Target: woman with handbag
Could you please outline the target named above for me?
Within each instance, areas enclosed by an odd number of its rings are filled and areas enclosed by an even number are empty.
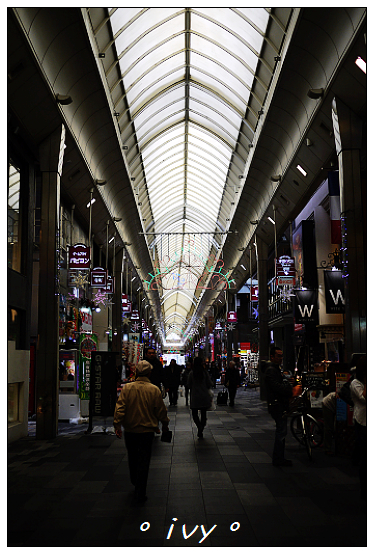
[[[211,405],[212,397],[209,391],[212,387],[212,383],[208,373],[205,368],[205,362],[200,358],[196,357],[193,362],[193,367],[188,378],[188,387],[190,391],[190,406],[192,413],[192,417],[198,429],[198,439],[203,438],[203,430],[206,425],[207,418],[206,413]],[[199,410],[201,415],[201,420],[199,417]]]

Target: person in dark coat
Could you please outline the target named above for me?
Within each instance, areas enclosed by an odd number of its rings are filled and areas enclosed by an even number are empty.
[[[235,399],[237,388],[240,384],[240,375],[239,370],[236,365],[234,361],[230,361],[229,364],[228,369],[226,373],[225,380],[225,385],[227,386],[229,394],[229,405],[233,408]]]
[[[206,369],[204,361],[200,358],[196,357],[193,362],[193,367],[188,379],[188,385],[191,393],[190,400],[190,406],[193,420],[197,426],[198,432],[198,439],[203,438],[203,430],[206,425],[207,419],[206,413],[208,408],[211,406],[212,398],[209,391],[212,387],[212,382]],[[201,414],[201,420],[198,414],[199,410]]]
[[[155,349],[149,346],[146,351],[145,360],[149,362],[152,366],[152,371],[150,377],[151,383],[157,386],[161,391],[161,383],[165,385],[165,377],[163,365],[156,355]]]
[[[268,409],[270,414],[275,421],[276,426],[274,447],[273,451],[272,460],[273,465],[278,466],[291,466],[293,461],[285,459],[284,454],[288,423],[284,413],[288,411],[289,400],[292,396],[292,388],[295,381],[293,377],[284,380],[282,371],[280,367],[283,359],[283,354],[280,348],[273,346],[270,351],[270,361],[267,362],[264,369],[267,394]]]
[[[213,361],[211,365],[211,376],[213,383],[213,388],[216,388],[216,381],[218,377],[219,371],[218,367],[217,367],[215,362]]]
[[[178,391],[180,383],[181,368],[176,364],[176,359],[171,359],[169,366],[167,366],[165,371],[166,389],[168,389],[169,401],[171,406],[176,406],[178,399]]]
[[[183,387],[184,385],[185,390],[186,406],[188,405],[189,388],[188,383],[188,378],[191,371],[191,363],[187,362],[184,370],[181,375],[181,383]]]

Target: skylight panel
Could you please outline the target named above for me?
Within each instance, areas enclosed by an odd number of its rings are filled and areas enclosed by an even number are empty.
[[[213,155],[212,153],[205,149],[205,145],[201,144],[200,148],[193,143],[189,142],[188,147],[188,153],[193,156],[197,158],[201,158],[203,160],[202,163],[209,163],[215,166],[216,169],[221,172],[221,170],[226,177],[228,166],[228,161],[223,159],[217,155]]]
[[[251,8],[237,8],[237,11],[245,16],[249,20],[253,23],[264,33],[265,33],[267,26],[269,18],[269,13],[265,9]]]
[[[240,15],[233,10],[225,8],[215,8],[212,14],[212,9],[203,8],[199,8],[198,11],[207,15],[234,32],[242,38],[244,42],[249,43],[251,47],[255,49],[257,53],[260,53],[263,40],[263,36]],[[261,11],[257,9],[255,13],[252,9],[252,15]],[[260,22],[260,17],[255,16],[256,20]],[[265,11],[267,17],[266,20],[267,21],[268,16]]]
[[[157,137],[149,144],[144,147],[142,151],[143,157],[145,159],[149,156],[156,154],[167,146],[168,143],[173,144],[177,140],[183,140],[185,127],[183,121],[180,124],[168,129]]]
[[[184,33],[181,33],[148,53],[147,55],[142,58],[138,58],[136,63],[130,68],[126,60],[126,56],[122,57],[119,61],[121,71],[124,76],[123,78],[126,89],[139,77],[151,67],[173,56],[184,50],[185,40]]]
[[[197,69],[191,67],[190,73],[192,81],[199,82],[206,86],[214,92],[217,92],[226,98],[230,103],[240,113],[241,117],[245,117],[246,104],[238,94],[238,88],[241,88],[248,96],[248,91],[241,85],[240,81],[231,78],[232,85],[230,91],[230,88],[219,83],[216,79]],[[218,72],[221,73],[222,68],[216,66]],[[220,79],[222,80],[222,75],[220,75]]]
[[[168,25],[177,20],[182,20],[181,16],[173,19],[161,25],[161,22],[165,19],[175,14],[177,10],[173,9],[160,9],[149,11],[139,17],[126,27],[125,31],[120,33],[116,39],[116,43],[117,51],[119,55],[136,42],[136,49],[139,49],[139,54],[143,52],[144,46],[139,44],[143,41],[138,39],[145,33],[147,33],[143,39],[148,37],[148,44],[152,47],[162,33],[161,29],[166,29],[162,36],[167,36],[171,29]],[[128,9],[119,8],[111,18],[111,22],[117,13],[119,18]],[[175,23],[175,29],[178,27],[182,29],[183,22],[181,23]],[[121,27],[129,21],[129,20],[124,19]],[[157,28],[150,32],[148,31],[155,26]]]
[[[209,117],[215,117],[218,124],[227,125],[233,128],[229,133],[234,133],[234,130],[238,131],[241,125],[242,119],[235,111],[222,102],[216,97],[194,87],[191,87],[191,93],[190,104],[193,103],[193,109],[199,110],[199,106],[201,106],[200,111],[203,113],[209,114]],[[215,115],[211,112],[214,111]]]
[[[191,111],[190,114],[191,119],[196,122],[210,130],[213,133],[217,135],[223,139],[233,150],[235,147],[236,137],[230,134],[226,131],[224,126],[219,127],[214,120],[200,114],[200,112],[195,111]]]
[[[157,164],[159,159],[165,159],[178,153],[184,151],[184,137],[169,141],[159,146],[161,147],[152,152],[147,156],[143,156],[144,163],[150,168]]]
[[[229,53],[222,47],[220,47],[197,35],[191,34],[191,48],[206,55],[227,67],[235,74],[240,76],[243,82],[247,83],[248,87],[252,87],[253,79],[253,74],[246,65],[247,59],[239,60],[234,56]]]
[[[224,179],[220,175],[208,170],[205,166],[198,165],[194,160],[189,157],[188,164],[187,177],[191,179],[191,181],[204,182],[219,194],[223,188]]]
[[[112,27],[113,35],[114,35],[127,23],[138,14],[142,11],[142,8],[118,8],[113,14],[110,18],[110,22]]]
[[[176,169],[181,167],[183,163],[183,158],[180,158],[180,157],[175,160],[165,160],[164,162],[160,162],[157,167],[155,167],[151,170],[147,168],[147,178],[151,178],[153,174],[157,178],[157,174],[161,174],[167,171],[172,171]]]
[[[213,78],[218,79],[232,88],[245,101],[249,96],[250,90],[250,86],[243,78],[242,73],[236,74],[231,66],[226,67],[221,64],[219,59],[215,61],[205,56],[204,57],[204,52],[197,52],[192,50],[190,54],[191,67],[191,71],[198,70],[202,72],[201,74],[205,73]]]
[[[148,159],[146,163],[147,169],[147,173],[148,177],[155,175],[163,168],[174,160],[178,159],[183,161],[184,155],[184,145],[179,144],[169,151],[164,153],[159,156],[160,160],[154,159],[151,163]]]
[[[129,104],[131,109],[136,113],[142,105],[146,104],[151,98],[155,97],[163,90],[183,80],[185,75],[185,66],[181,67],[179,63],[175,63],[175,67],[165,66],[167,73],[163,76],[162,71],[163,67],[159,67],[159,72],[152,72],[144,76],[127,94]],[[176,56],[169,61],[175,60],[177,62],[182,61],[183,56]]]
[[[124,58],[128,66],[130,66],[138,59],[159,46],[165,39],[167,37],[179,32],[180,34],[183,30],[184,24],[184,17],[179,16],[155,28],[151,31],[146,33],[143,37],[139,39],[139,35],[135,37],[135,40],[129,50],[125,53]],[[116,41],[117,52],[120,54],[124,49],[119,43],[124,35],[127,35],[127,31],[126,33],[122,33]]]
[[[198,140],[203,142],[207,149],[209,149],[209,145],[214,153],[217,154],[221,155],[229,160],[231,159],[232,152],[227,144],[226,144],[210,133],[202,130],[199,126],[193,124],[193,122],[189,122],[189,140],[194,140],[194,136]]]
[[[176,86],[150,103],[137,114],[134,117],[134,123],[138,129],[148,118],[156,117],[160,119],[165,117],[165,113],[171,113],[176,110],[174,106],[179,101],[184,101],[185,93],[185,88],[181,86]],[[179,105],[176,109],[180,109]]]
[[[161,120],[152,122],[150,125],[141,129],[139,135],[138,139],[138,143],[141,149],[142,149],[144,145],[152,139],[152,141],[162,132],[170,126],[180,122],[183,119],[185,111],[182,108],[175,113]]]
[[[195,31],[211,38],[216,42],[220,44],[225,45],[228,50],[246,62],[252,69],[254,71],[257,65],[258,60],[258,56],[249,49],[244,43],[231,33],[228,32],[218,25],[202,17],[197,16],[193,13],[191,17],[191,28]]]

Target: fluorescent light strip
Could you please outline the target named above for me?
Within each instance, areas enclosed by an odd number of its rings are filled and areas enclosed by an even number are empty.
[[[269,216],[268,215],[268,220],[274,225],[275,225],[275,221]]]
[[[297,165],[297,168],[304,177],[308,176],[307,175],[307,172],[299,165]]]
[[[357,57],[356,61],[355,59],[355,63],[366,75],[366,63],[361,57]]]
[[[96,203],[96,199],[94,198],[93,197],[91,201],[90,199],[90,203],[89,201],[86,207],[89,208],[95,201]]]

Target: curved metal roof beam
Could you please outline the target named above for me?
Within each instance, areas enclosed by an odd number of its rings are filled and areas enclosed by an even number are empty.
[[[231,29],[212,17],[210,17],[206,14],[192,8],[190,12],[215,24],[223,29],[228,33],[232,35],[241,42],[259,58],[260,58],[260,53],[255,50],[250,43],[243,39],[243,37],[238,34]],[[256,31],[259,34],[264,38],[265,34],[247,18],[247,21]]]
[[[220,172],[227,173],[229,163],[226,164],[220,159],[216,156],[211,155],[210,153],[205,150],[199,148],[198,152],[190,152],[188,153],[200,157],[205,163],[200,164],[205,167],[209,166],[205,164],[209,164],[213,166]],[[173,153],[173,149],[174,150],[183,146],[183,149],[186,145],[195,146],[195,144],[192,144],[183,136],[181,141],[175,144],[167,150],[168,154],[164,159],[163,154],[159,155],[163,157],[162,163],[164,162],[177,156],[177,155],[184,156],[184,151],[180,151]],[[143,156],[143,160],[147,167],[148,172],[153,170],[152,166],[156,166],[159,162],[156,156],[150,163],[148,160],[149,156]],[[212,159],[209,159],[201,154],[201,152],[206,153]],[[222,164],[223,168],[220,168],[218,164],[219,163]],[[214,159],[217,163],[215,163],[211,160]]]

